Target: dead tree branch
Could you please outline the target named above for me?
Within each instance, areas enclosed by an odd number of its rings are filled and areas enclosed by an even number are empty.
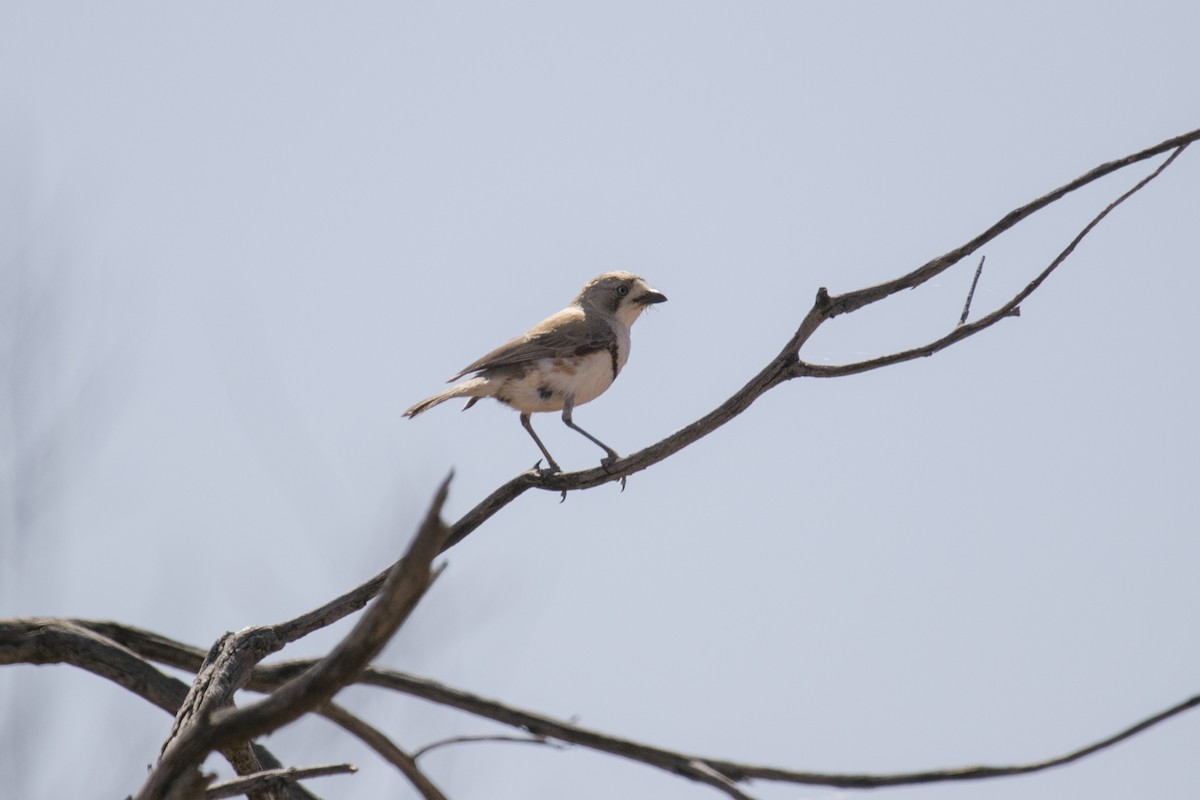
[[[446,548],[454,546],[510,502],[532,487],[554,492],[582,490],[625,478],[656,464],[724,425],[749,407],[767,391],[791,379],[802,377],[829,377],[874,369],[935,353],[1009,316],[1073,251],[1079,242],[1110,212],[1164,171],[1188,145],[1200,138],[1198,129],[1128,156],[1098,166],[1078,178],[1010,212],[972,240],[902,276],[877,285],[832,296],[821,287],[813,305],[783,349],[741,389],[714,410],[662,440],[609,465],[574,472],[543,475],[531,470],[506,482],[452,525]],[[1088,224],[1046,269],[1010,302],[972,324],[960,326],[941,339],[923,347],[839,368],[816,367],[800,360],[799,351],[826,320],[852,312],[896,294],[917,287],[940,274],[1026,218],[1076,190],[1125,167],[1167,152],[1172,153],[1159,167],[1108,206]]]
[[[1103,750],[1200,705],[1199,694],[1107,738],[1054,758],[1012,766],[980,766],[877,775],[808,772],[693,756],[622,739],[506,705],[430,681],[367,665],[404,621],[438,573],[431,566],[436,555],[458,543],[526,490],[576,491],[623,479],[667,458],[734,419],[770,389],[795,378],[846,376],[932,355],[1011,316],[1074,251],[1078,244],[1114,209],[1161,174],[1200,134],[1199,129],[1098,167],[1011,212],[966,243],[891,281],[833,296],[823,287],[785,346],[747,384],[706,415],[657,442],[608,466],[557,475],[524,472],[496,489],[450,527],[439,518],[449,479],[440,487],[423,524],[401,560],[377,576],[316,609],[291,620],[223,636],[207,653],[147,631],[110,622],[50,619],[0,620],[0,664],[68,663],[101,675],[177,716],[158,763],[137,795],[138,800],[204,797],[209,778],[198,770],[208,753],[220,750],[243,777],[258,774],[262,779],[242,783],[253,798],[268,798],[281,786],[265,773],[282,766],[252,739],[315,711],[344,728],[397,767],[427,800],[445,797],[407,754],[381,732],[330,701],[341,688],[353,682],[394,690],[520,729],[540,741],[562,742],[625,758],[709,785],[733,798],[746,798],[739,785],[751,780],[852,788],[864,788],[979,779],[1032,773],[1067,764]],[[970,295],[961,322],[944,336],[922,346],[855,363],[820,367],[801,360],[800,351],[824,322],[926,283],[1025,219],[1076,190],[1124,168],[1169,153],[1157,167],[1097,214],[1033,280],[1000,307],[967,324]],[[262,660],[300,638],[363,608],[378,595],[355,627],[324,659],[264,665]],[[150,661],[195,672],[191,688],[157,670]],[[234,695],[245,687],[268,695],[240,709],[233,706]],[[281,791],[289,798],[312,797],[292,780]]]
[[[355,679],[401,625],[437,575],[430,565],[442,546],[447,529],[439,516],[448,491],[449,477],[441,485],[425,519],[403,558],[393,567],[376,602],[367,610],[351,632],[325,657],[257,703],[240,709],[226,708],[235,687],[225,682],[197,706],[204,716],[195,716],[174,730],[160,760],[137,795],[137,800],[158,800],[166,797],[172,786],[197,767],[212,750],[271,731],[328,702],[336,692]],[[247,678],[256,663],[257,650],[247,649],[229,657],[236,660],[227,673]]]
[[[370,667],[360,679],[361,683],[391,689],[523,730],[532,734],[636,761],[675,774],[691,776],[689,765],[700,763],[735,782],[757,780],[848,788],[875,788],[910,784],[968,780],[1033,773],[1070,763],[1104,750],[1200,705],[1200,694],[1139,722],[1118,733],[1060,756],[1027,764],[1003,766],[970,766],[913,773],[869,774],[811,772],[747,764],[675,752],[612,736],[516,708],[429,680],[377,667]],[[278,665],[284,676],[304,666],[305,662]],[[269,677],[273,667],[264,667],[259,671],[267,688],[276,680]]]
[[[108,679],[171,714],[179,709],[188,693],[188,686],[176,678],[163,674],[150,663],[154,656],[136,652],[88,624],[73,620],[45,618],[0,620],[0,664],[70,664]],[[263,769],[282,766],[268,750],[259,745],[240,742],[219,748],[221,753],[239,775],[247,775]],[[297,786],[284,794],[290,800],[311,800],[313,796]],[[119,630],[124,626],[103,624],[95,627]],[[190,671],[195,671],[199,663],[198,659]]]
[[[966,324],[969,315],[975,292],[977,288],[983,269],[986,258],[986,256],[981,256],[965,301],[963,309],[958,323],[960,326]]]
[[[840,366],[817,366],[798,360],[787,369],[789,377],[837,377],[864,372],[934,354],[993,325],[1006,317],[1019,315],[1020,304],[1034,292],[1071,254],[1082,240],[1114,209],[1157,177],[1183,152],[1186,145],[1176,150],[1151,173],[1108,205],[1087,224],[1035,279],[999,308],[972,323],[958,325],[947,335],[925,345],[874,359]]]
[[[384,734],[375,728],[336,704],[330,703],[321,711],[322,715],[334,722],[369,746],[401,772],[425,800],[448,800],[440,790],[417,765],[415,756],[410,755],[402,750]]]
[[[220,800],[241,795],[250,795],[255,792],[286,788],[303,779],[339,774],[355,773],[358,769],[350,763],[301,768],[287,768],[266,770],[212,785],[204,794],[205,800]]]
[[[846,788],[869,788],[981,779],[1029,774],[1068,764],[1107,749],[1199,706],[1200,695],[1196,695],[1106,738],[1055,757],[1023,764],[956,767],[918,772],[877,774],[813,772],[735,762],[668,750],[609,735],[495,701],[427,679],[371,665],[358,679],[357,683],[389,689],[525,731],[532,736],[594,750],[699,780],[698,765],[734,783],[755,780]],[[55,623],[96,632],[104,630],[136,655],[182,669],[196,669],[203,659],[202,650],[140,629],[115,623],[56,619]],[[415,784],[426,776],[406,769],[415,766],[415,758],[404,753],[383,734],[331,702],[319,712],[358,737],[403,771]],[[271,692],[313,669],[317,660],[299,660],[255,667],[246,687],[258,692]],[[19,656],[10,661],[10,642],[47,627],[47,620],[6,620],[0,627],[0,663],[32,663]],[[437,798],[442,796],[430,782],[422,797]]]

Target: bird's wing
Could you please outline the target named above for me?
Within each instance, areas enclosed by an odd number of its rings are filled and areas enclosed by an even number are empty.
[[[553,315],[524,333],[485,355],[463,369],[449,381],[454,381],[469,373],[500,367],[518,365],[544,358],[560,358],[608,349],[616,345],[616,334],[610,325],[603,319],[587,316],[578,306],[572,306]]]

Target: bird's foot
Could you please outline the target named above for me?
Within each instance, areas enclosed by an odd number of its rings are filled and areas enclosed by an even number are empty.
[[[615,451],[609,451],[609,455],[601,460],[601,465],[605,470],[607,472],[611,473],[613,465],[621,458]],[[621,476],[620,481],[622,493],[625,489],[626,485],[626,476]]]
[[[538,476],[543,478],[558,474],[562,471],[558,464],[551,459],[548,467],[541,467],[542,459],[539,459],[535,464],[532,469]],[[561,490],[560,503],[564,502],[567,496],[567,490]]]
[[[537,473],[539,477],[545,477],[560,473],[562,471],[559,465],[551,459],[548,467],[541,467],[542,459],[539,459],[533,467],[533,471]]]

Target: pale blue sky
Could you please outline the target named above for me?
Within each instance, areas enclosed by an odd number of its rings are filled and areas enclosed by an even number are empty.
[[[577,422],[625,454],[654,442],[712,409],[780,350],[821,286],[842,291],[893,277],[973,236],[1007,211],[1100,163],[1197,127],[1200,7],[1193,3],[312,3],[8,3],[0,4],[0,270],[5,369],[0,614],[112,617],[205,646],[226,630],[291,617],[360,582],[397,556],[443,475],[456,469],[447,513],[457,516],[538,457],[512,411],[485,402],[463,415],[448,405],[410,422],[399,414],[472,359],[561,307],[596,272],[631,269],[671,298],[634,326],[631,362],[608,393],[575,413]],[[448,555],[449,568],[382,661],[500,700],[669,748],[812,770],[890,771],[1041,759],[1105,736],[1200,690],[1196,636],[1200,430],[1195,362],[1200,152],[1191,153],[1110,217],[1025,307],[1022,315],[932,358],[853,378],[785,384],[720,431],[628,482],[569,496],[529,492]],[[68,668],[0,669],[0,783],[27,797],[122,796],[136,787],[171,720],[123,692]],[[598,755],[495,745],[442,750],[423,763],[454,798],[712,798],[712,790]],[[1198,719],[1186,716],[1077,766],[1030,778],[874,793],[893,798],[1177,797],[1196,789]],[[956,322],[975,260],[918,291],[827,324],[802,353],[814,363],[840,363],[934,339]],[[1149,171],[1145,165],[1105,180],[990,246],[975,309],[994,308],[1034,276],[1094,213]],[[290,764],[354,760],[361,773],[312,784],[326,798],[412,797],[400,776],[328,724],[310,720],[268,742]],[[351,689],[342,698],[407,747],[492,727],[398,697]],[[564,468],[593,466],[599,451],[547,414],[534,422]],[[856,792],[750,786],[755,798],[809,798]],[[344,627],[294,649],[318,654]]]

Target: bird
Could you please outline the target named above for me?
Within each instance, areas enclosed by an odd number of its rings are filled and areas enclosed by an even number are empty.
[[[606,451],[601,463],[607,470],[619,457],[616,451],[573,422],[572,413],[577,406],[592,401],[608,389],[628,360],[630,349],[630,327],[649,306],[667,301],[666,296],[650,287],[643,278],[628,272],[614,271],[601,274],[586,283],[569,306],[468,365],[447,381],[452,383],[473,373],[471,377],[408,408],[402,415],[410,419],[450,399],[468,397],[464,411],[483,398],[492,398],[519,411],[521,424],[533,439],[549,466],[543,470],[540,459],[533,468],[552,475],[562,470],[531,426],[532,413],[561,411],[563,423]]]

